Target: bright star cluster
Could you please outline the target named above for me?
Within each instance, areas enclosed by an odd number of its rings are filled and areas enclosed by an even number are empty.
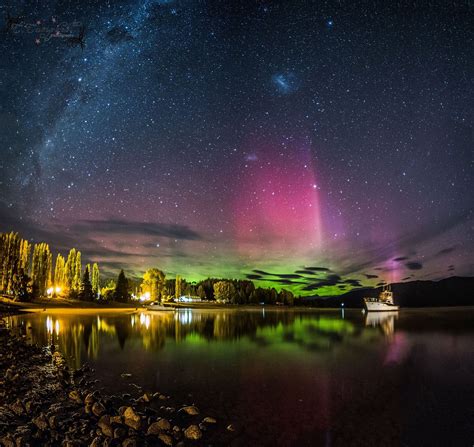
[[[136,276],[152,265],[193,280],[209,276],[248,278],[278,288],[285,287],[302,294],[336,294],[363,285],[474,274],[473,174],[473,10],[466,4],[430,3],[426,7],[384,3],[285,1],[241,2],[160,0],[49,2],[17,1],[1,8],[7,15],[20,17],[19,24],[1,35],[0,90],[0,231],[19,230],[27,238],[47,241],[58,251],[78,246],[88,260],[100,262],[111,275],[121,268]],[[84,28],[84,49],[76,40]]]

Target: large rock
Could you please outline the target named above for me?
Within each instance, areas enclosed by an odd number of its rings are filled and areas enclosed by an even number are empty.
[[[202,437],[202,433],[200,429],[197,425],[190,425],[184,432],[185,437],[192,440],[198,440]]]
[[[127,407],[123,414],[124,419],[124,423],[128,426],[136,430],[139,430],[141,426],[141,417],[134,411],[132,407]]]

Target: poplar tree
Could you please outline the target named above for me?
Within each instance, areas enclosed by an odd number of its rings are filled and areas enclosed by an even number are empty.
[[[69,252],[65,268],[65,285],[70,293],[73,289],[74,281],[76,265],[76,249],[72,248]]]
[[[175,297],[178,298],[181,296],[182,288],[182,281],[180,276],[178,275],[176,275],[175,286]]]
[[[55,264],[54,277],[54,286],[63,289],[66,287],[66,265],[64,257],[60,254],[58,254],[56,260]]]
[[[24,283],[29,271],[29,264],[31,245],[28,241],[21,238],[18,233],[11,232],[9,233],[0,233],[0,292],[13,295],[19,297],[18,289],[20,290],[18,285],[21,277],[21,282]]]
[[[91,281],[92,285],[92,289],[96,297],[98,295],[100,288],[100,277],[99,268],[97,263],[94,263],[92,267],[92,276]]]
[[[81,277],[82,273],[81,256],[81,252],[77,250],[76,257],[76,263],[74,281],[74,287],[73,287],[75,291],[79,291],[81,286],[81,282],[82,278]]]
[[[52,258],[52,254],[49,248],[49,244],[44,243],[35,244],[33,251],[32,266],[32,280],[34,292],[41,296],[45,296],[47,290],[51,285]]]

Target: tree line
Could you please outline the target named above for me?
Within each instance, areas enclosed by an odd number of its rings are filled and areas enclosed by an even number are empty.
[[[274,288],[255,287],[254,283],[249,280],[210,278],[196,282],[190,282],[178,275],[168,280],[164,272],[156,268],[148,269],[144,274],[140,284],[128,279],[122,269],[116,280],[109,280],[102,288],[98,263],[82,265],[81,252],[75,248],[71,248],[66,258],[58,252],[53,264],[53,255],[48,244],[44,242],[33,244],[15,232],[9,233],[0,233],[0,293],[21,301],[47,296],[54,297],[59,296],[73,299],[127,302],[133,299],[145,301],[169,301],[184,295],[199,298],[203,300],[235,304],[276,304],[293,305],[295,298],[292,292],[285,290],[278,291]]]
[[[146,300],[166,302],[183,295],[198,298],[204,301],[215,301],[223,303],[246,305],[244,304],[271,304],[294,305],[295,299],[293,292],[283,289],[279,292],[274,288],[268,288],[256,287],[252,281],[248,280],[209,278],[196,282],[190,282],[176,274],[176,278],[166,279],[165,273],[155,267],[145,272],[140,285],[134,286],[133,281],[127,279],[123,270],[120,272],[117,282],[111,281],[102,291],[102,298],[107,299],[113,299],[124,302],[141,297]]]

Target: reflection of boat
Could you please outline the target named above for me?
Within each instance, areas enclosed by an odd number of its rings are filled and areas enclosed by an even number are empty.
[[[375,328],[380,327],[383,333],[387,336],[393,334],[395,329],[394,324],[395,319],[398,318],[398,311],[388,311],[381,313],[376,312],[374,313],[367,313],[365,323],[366,326],[370,326]]]
[[[383,289],[377,298],[367,298],[369,297],[364,298],[364,304],[367,311],[398,311],[399,306],[394,304],[393,299],[393,293],[388,287]]]
[[[158,301],[154,301],[144,306],[147,310],[156,311],[174,311],[175,309],[175,307],[171,306],[167,306],[163,305],[159,302]]]

